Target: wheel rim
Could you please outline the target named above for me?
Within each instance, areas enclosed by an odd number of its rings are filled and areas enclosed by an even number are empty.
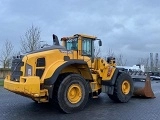
[[[68,88],[67,97],[70,103],[71,102],[72,104],[76,104],[77,103],[81,100],[82,96],[82,90],[79,84],[73,84]]]
[[[125,80],[122,84],[122,91],[124,95],[125,93],[125,95],[129,93],[130,89],[130,83],[129,82]]]

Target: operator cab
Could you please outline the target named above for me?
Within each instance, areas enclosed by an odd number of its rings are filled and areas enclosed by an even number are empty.
[[[60,40],[63,42],[63,46],[65,46],[67,50],[71,50],[76,51],[80,54],[79,55],[83,56],[94,57],[94,41],[97,40],[97,38],[93,36],[84,35],[80,34],[75,34],[74,36],[70,37],[64,37]],[[103,45],[102,44],[101,40],[98,39],[99,41],[99,46]]]

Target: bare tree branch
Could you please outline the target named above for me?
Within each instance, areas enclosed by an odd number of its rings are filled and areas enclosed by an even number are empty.
[[[96,46],[95,49],[95,50],[94,54],[96,58],[101,56],[101,52],[100,47]]]
[[[116,58],[116,62],[117,66],[126,66],[127,60],[126,58],[125,60],[122,54],[119,54]]]
[[[103,57],[107,62],[107,58],[110,57],[115,57],[115,55],[112,49],[108,49],[108,51],[106,52],[104,57]]]
[[[36,50],[40,48],[40,29],[38,27],[34,27],[33,24],[30,29],[29,28],[23,37],[21,37],[21,51],[24,53]]]
[[[11,60],[14,46],[13,48],[13,46],[11,42],[7,40],[6,40],[1,50],[0,63],[2,64],[3,68],[7,68],[8,66],[8,69],[11,65]]]
[[[138,60],[138,64],[143,65],[144,65],[145,69],[146,72],[147,70],[147,72],[151,70],[151,69],[149,65],[149,57],[145,58],[141,58]]]
[[[109,57],[114,57],[115,55],[112,49],[109,49],[107,55]]]
[[[121,54],[120,54],[116,56],[113,50],[112,49],[108,49],[108,51],[106,51],[104,57],[103,57],[107,62],[107,58],[110,57],[115,57],[117,66],[126,66],[127,62],[127,59],[124,59],[123,55]],[[96,56],[101,55],[101,53],[100,49],[96,49],[95,52],[95,57],[98,57]]]

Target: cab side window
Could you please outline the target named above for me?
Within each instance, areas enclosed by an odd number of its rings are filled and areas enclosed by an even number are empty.
[[[92,54],[92,43],[91,39],[87,38],[83,38],[82,41],[82,55],[89,56],[93,55]]]

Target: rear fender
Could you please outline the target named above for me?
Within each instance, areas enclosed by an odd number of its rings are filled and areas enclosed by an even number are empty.
[[[75,67],[75,72],[78,71],[79,71],[80,75],[81,73],[82,75],[85,79],[93,80],[90,70],[86,62],[82,60],[71,60],[67,61],[59,62],[55,64],[51,67],[49,68],[51,69],[47,70],[46,76],[44,80],[44,85],[53,85],[57,79],[59,75],[60,74],[67,69],[67,67],[71,66],[71,65]],[[67,71],[70,72],[72,71]]]
[[[58,61],[52,64],[47,68],[46,68],[44,73],[41,79],[42,79],[42,83],[43,83],[48,79],[52,77],[53,73],[55,73],[57,69],[61,66],[64,66],[62,65],[66,63],[66,61]]]

